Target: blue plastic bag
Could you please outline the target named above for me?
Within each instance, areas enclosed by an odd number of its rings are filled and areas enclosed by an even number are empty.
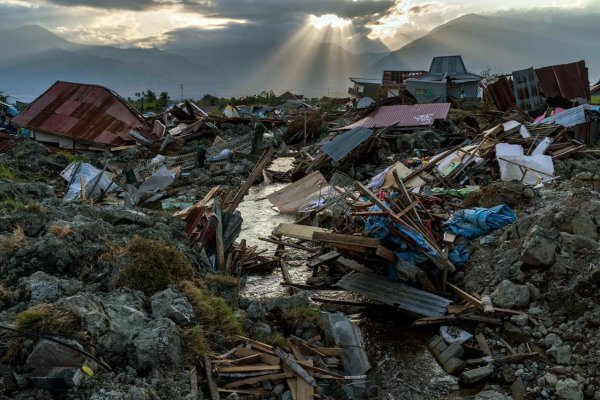
[[[451,218],[443,224],[443,231],[450,232],[458,236],[473,239],[488,234],[493,231],[511,224],[516,221],[516,214],[506,205],[502,204],[491,208],[477,208],[460,210],[453,214]]]

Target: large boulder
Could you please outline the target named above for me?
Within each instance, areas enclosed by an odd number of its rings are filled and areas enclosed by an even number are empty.
[[[519,308],[526,307],[530,301],[530,292],[527,285],[517,285],[508,280],[503,280],[491,294],[491,298],[494,304],[503,308],[511,308],[515,307]]]
[[[297,307],[307,307],[309,304],[309,300],[307,292],[303,292],[292,296],[285,296],[273,298],[266,301],[265,307],[268,312],[281,311]]]
[[[568,207],[561,210],[555,217],[555,226],[562,232],[583,236],[594,240],[598,240],[598,233],[596,229],[596,226],[592,220],[591,216],[583,210]]]
[[[162,318],[168,318],[177,324],[184,326],[194,323],[196,319],[193,308],[187,298],[182,295],[179,291],[169,288],[152,296],[151,300],[152,316],[157,319]]]
[[[129,358],[131,366],[138,370],[143,372],[162,367],[173,368],[177,368],[181,366],[183,362],[183,353],[182,344],[178,329],[175,323],[169,319],[165,318],[161,318],[150,322],[144,330],[134,337],[129,348]]]
[[[58,278],[42,271],[38,271],[26,278],[24,278],[22,282],[26,288],[30,291],[31,296],[30,301],[30,305],[34,305],[40,303],[52,303],[65,296],[72,295],[80,291],[83,285],[79,280],[67,280]]]
[[[555,260],[555,254],[558,244],[558,242],[555,234],[536,225],[529,231],[524,240],[521,255],[521,259],[525,264],[538,267],[539,266],[548,266],[554,264]]]

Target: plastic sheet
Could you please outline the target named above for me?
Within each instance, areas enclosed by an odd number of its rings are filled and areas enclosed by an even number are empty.
[[[516,215],[508,206],[503,204],[490,208],[476,208],[457,211],[443,226],[444,232],[450,232],[456,235],[471,239],[488,234],[494,230],[510,225],[516,221]]]
[[[111,174],[98,169],[88,163],[74,162],[62,171],[61,175],[66,181],[71,183],[68,188],[68,190],[63,199],[66,203],[75,201],[81,197],[81,177],[83,177],[84,185],[84,189],[86,192],[86,198],[96,199],[103,192],[109,193],[119,188],[111,179]]]

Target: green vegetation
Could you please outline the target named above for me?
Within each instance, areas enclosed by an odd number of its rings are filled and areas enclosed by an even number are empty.
[[[155,92],[149,89],[148,91],[135,93],[136,99],[129,98],[126,100],[138,110],[143,113],[148,112],[152,112],[159,113],[163,111],[168,107],[171,100],[170,95],[166,92],[162,92],[157,96]]]
[[[192,327],[183,329],[183,338],[187,348],[188,348],[188,355],[190,363],[194,364],[194,365],[203,360],[204,356],[208,356],[211,351],[209,342],[205,335],[204,331],[201,325],[197,324]]]
[[[20,200],[12,198],[8,198],[1,201],[0,202],[0,210],[21,210],[27,208],[27,204]]]
[[[71,153],[67,151],[63,150],[58,152],[55,155],[56,159],[61,157],[65,159],[70,163],[72,163],[78,161],[86,161],[86,158],[80,155]]]
[[[591,104],[598,105],[600,105],[600,95],[596,96],[593,96],[591,100]]]
[[[183,280],[193,278],[193,268],[183,253],[173,246],[164,241],[157,241],[144,238],[135,235],[123,255],[131,257],[131,262],[117,274],[116,285],[122,287],[122,286],[141,291],[148,296],[165,289],[171,284],[175,284]]]
[[[214,275],[209,275],[204,278],[207,282],[215,284],[222,287],[238,287],[240,283],[238,277],[233,276],[229,275],[217,274],[212,274]]]
[[[229,104],[234,105],[264,105],[277,106],[283,102],[277,98],[273,91],[263,91],[253,96],[246,96],[239,98],[220,98],[206,93],[196,104],[200,106],[217,106],[222,109]]]
[[[321,329],[323,329],[323,324],[320,317],[320,312],[317,308],[307,307],[295,307],[282,311],[281,319],[289,324],[289,326],[295,326],[301,324],[305,324],[317,326]]]
[[[286,338],[281,332],[275,332],[268,335],[261,334],[259,335],[254,334],[250,337],[255,340],[272,346],[281,348],[285,349],[289,346]]]
[[[240,321],[237,317],[234,310],[223,298],[209,294],[207,291],[191,281],[184,281],[180,283],[180,289],[190,302],[194,310],[197,319],[205,332],[208,336],[218,333],[228,336],[239,335],[243,334],[244,330]]]
[[[42,303],[34,306],[16,315],[15,322],[18,329],[31,332],[42,333],[49,333],[70,334],[76,332],[80,327],[80,322],[74,314],[55,305]]]
[[[18,182],[22,180],[17,174],[15,174],[17,173],[7,166],[3,165],[0,165],[0,179],[3,179],[12,182]]]

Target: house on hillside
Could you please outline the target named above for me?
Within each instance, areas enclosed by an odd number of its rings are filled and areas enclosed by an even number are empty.
[[[592,86],[590,90],[591,96],[591,98],[600,97],[600,80],[597,81],[595,85]]]
[[[382,81],[381,83],[381,79],[361,78],[349,77],[350,81],[352,82],[353,86],[349,88],[348,93],[352,98],[358,100],[362,98],[367,97],[373,98],[378,96],[380,92]]]
[[[427,74],[419,78],[410,78],[405,80],[406,84],[406,89],[416,98],[418,103],[434,103],[447,102],[452,99],[457,99],[476,98],[479,90],[479,84],[483,77],[472,73],[467,70],[461,56],[450,56],[434,57],[429,70]]]
[[[58,81],[34,101],[22,112],[11,121],[14,125],[32,131],[33,138],[37,141],[63,148],[74,149],[88,149],[92,147],[117,147],[136,143],[136,141],[149,142],[157,140],[152,134],[152,126],[144,120],[141,114],[121,97],[110,89],[98,85],[74,83]]]

